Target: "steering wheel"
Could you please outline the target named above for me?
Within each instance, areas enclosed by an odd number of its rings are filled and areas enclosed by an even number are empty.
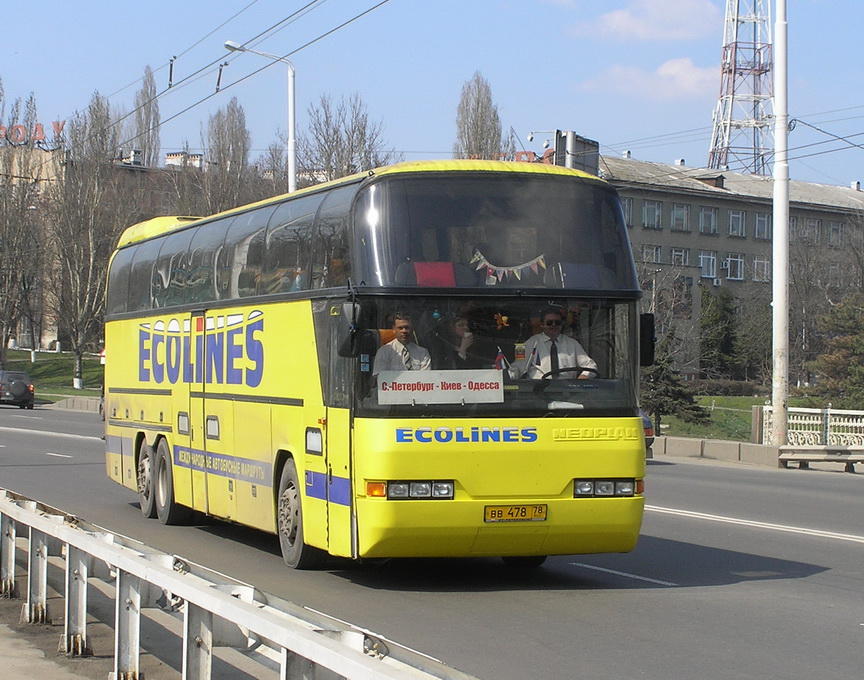
[[[546,380],[566,372],[578,372],[577,378],[583,373],[588,372],[592,372],[596,374],[596,369],[588,368],[586,367],[575,366],[571,367],[566,367],[544,373],[540,379],[542,380]]]

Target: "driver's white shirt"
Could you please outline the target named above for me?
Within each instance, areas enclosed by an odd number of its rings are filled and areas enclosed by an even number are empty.
[[[551,363],[550,354],[552,339],[542,332],[528,339],[525,344],[525,359],[514,363],[511,367],[510,373],[513,378],[526,377],[536,379],[551,371]],[[581,374],[590,378],[596,377],[597,364],[586,352],[579,342],[571,337],[561,334],[555,340],[560,368],[565,368],[578,366],[592,371]],[[578,378],[580,374],[576,371],[564,371],[560,377]]]

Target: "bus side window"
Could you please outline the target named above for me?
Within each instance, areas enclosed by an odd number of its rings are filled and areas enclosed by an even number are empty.
[[[314,288],[326,288],[346,285],[350,270],[348,236],[348,226],[351,202],[358,186],[354,184],[341,188],[329,193],[319,212],[317,220],[315,246],[313,257],[313,277],[311,285]]]
[[[130,273],[128,295],[128,311],[137,311],[149,309],[152,303],[151,290],[154,268],[159,249],[158,241],[147,241],[139,244],[135,251]]]
[[[315,215],[322,199],[322,194],[313,194],[280,204],[269,221],[266,237],[265,264],[262,280],[263,288],[260,293],[283,293],[308,289],[308,269],[311,260],[312,232]]]
[[[155,306],[160,307],[185,304],[186,300],[185,288],[188,271],[187,267],[188,249],[195,230],[186,229],[170,235],[164,241],[156,263],[156,268],[161,279],[165,286],[161,293],[161,299],[154,300]]]
[[[187,283],[187,302],[207,302],[218,299],[218,292],[216,288],[216,268],[217,256],[223,247],[225,234],[235,217],[229,217],[205,224],[199,227],[190,245],[189,266],[189,277]]]
[[[225,245],[218,258],[218,287],[221,299],[235,299],[257,295],[259,282],[263,271],[266,229],[266,225],[276,208],[275,206],[266,206],[238,216],[230,226],[225,238]]]

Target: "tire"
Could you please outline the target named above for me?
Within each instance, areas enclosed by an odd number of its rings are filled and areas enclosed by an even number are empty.
[[[546,560],[548,556],[542,555],[536,556],[506,556],[501,558],[507,567],[518,569],[532,569],[540,567]]]
[[[299,482],[295,464],[292,458],[286,461],[282,471],[277,498],[277,528],[283,559],[288,566],[295,569],[314,569],[322,564],[325,554],[320,550],[305,544],[303,537],[303,529],[301,495]]]
[[[10,386],[10,391],[15,399],[21,399],[26,396],[28,391],[29,387],[26,383],[20,380],[13,380]]]
[[[157,516],[155,500],[154,478],[155,472],[155,456],[152,447],[143,439],[139,448],[137,468],[137,480],[139,500],[139,504],[143,515],[147,518],[154,518]]]
[[[170,450],[165,438],[159,440],[155,455],[154,493],[153,493],[157,517],[162,524],[173,525],[187,523],[191,515],[191,509],[180,505],[176,502],[174,494],[172,464]]]

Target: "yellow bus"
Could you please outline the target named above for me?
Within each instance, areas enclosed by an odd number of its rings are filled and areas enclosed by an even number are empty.
[[[547,555],[631,551],[636,544],[643,516],[645,448],[637,401],[639,366],[653,354],[653,320],[638,314],[639,286],[618,196],[605,181],[578,171],[542,164],[455,160],[400,163],[203,218],[161,217],[130,227],[121,238],[109,267],[106,318],[105,414],[107,475],[138,493],[142,512],[167,524],[186,522],[193,511],[277,534],[288,566],[313,569],[328,555],[359,559],[408,557],[495,556],[520,566],[540,565]],[[591,366],[544,366],[536,347],[545,317],[568,342],[578,341]],[[388,363],[385,355],[399,341],[412,352],[405,365]]]

